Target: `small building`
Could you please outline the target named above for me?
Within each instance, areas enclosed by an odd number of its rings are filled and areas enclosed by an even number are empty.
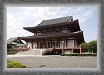
[[[83,31],[81,31],[79,24],[78,18],[77,20],[73,20],[73,17],[72,16],[68,16],[66,17],[58,18],[46,20],[44,20],[39,24],[37,26],[31,27],[26,27],[22,28],[34,34],[34,36],[20,37],[22,39],[26,41],[27,45],[27,47],[29,47],[31,49],[46,49],[45,53],[47,51],[49,51],[49,53],[54,55],[55,54],[60,54],[64,52],[67,53],[81,53],[81,43],[84,42]],[[43,53],[44,54],[44,50]]]
[[[22,48],[22,49],[26,47],[26,45],[20,38],[16,37],[12,38],[11,38],[7,40],[7,51],[8,49],[7,53],[11,53],[10,54],[18,51],[15,49],[19,48],[18,49]]]
[[[11,38],[7,40],[7,45],[15,45],[17,47],[24,47],[25,45],[23,41],[19,38],[17,37],[13,37],[15,38]]]

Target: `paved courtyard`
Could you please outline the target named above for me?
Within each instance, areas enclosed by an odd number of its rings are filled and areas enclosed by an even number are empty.
[[[97,57],[82,57],[78,56],[80,57],[73,56],[69,57],[70,56],[53,56],[49,55],[51,56],[7,56],[7,59],[20,62],[21,63],[22,63],[27,66],[33,68],[97,68]]]

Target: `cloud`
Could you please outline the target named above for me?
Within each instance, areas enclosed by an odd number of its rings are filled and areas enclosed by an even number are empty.
[[[37,25],[44,19],[49,19],[62,17],[69,16],[73,16],[75,20],[76,19],[80,19],[79,20],[81,24],[85,22],[85,21],[89,19],[89,18],[93,13],[95,9],[93,8],[95,7],[7,7],[7,39],[9,39],[11,37],[24,36],[28,36],[33,35],[33,34],[23,29],[23,27],[32,27]]]
[[[28,33],[30,32],[24,30],[23,27],[24,27],[24,23],[23,22],[24,18],[19,16],[18,18],[18,15],[14,15],[14,14],[8,12],[7,17],[7,39],[11,38],[9,37],[14,37],[23,36],[24,35],[25,36],[30,34],[32,33]]]

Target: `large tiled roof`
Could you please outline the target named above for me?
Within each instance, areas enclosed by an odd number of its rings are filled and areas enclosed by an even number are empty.
[[[77,20],[73,20],[73,17],[71,16],[66,16],[68,17],[55,18],[56,19],[43,20],[41,23],[34,27],[24,27],[22,28],[33,33],[38,30],[44,30],[42,29],[52,28],[53,26],[53,28],[57,27],[55,28],[63,27],[67,27],[73,32],[77,31],[81,31],[79,26],[79,22],[77,18]]]
[[[66,17],[56,18],[54,19],[44,20],[39,24],[37,25],[39,26],[46,25],[50,25],[62,23],[73,21],[73,17],[72,16],[68,16]]]

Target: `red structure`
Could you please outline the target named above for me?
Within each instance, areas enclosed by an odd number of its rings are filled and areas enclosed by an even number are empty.
[[[31,49],[45,49],[47,50],[43,51],[42,50],[43,54],[60,54],[64,52],[67,53],[81,53],[81,43],[84,42],[83,31],[81,31],[79,24],[78,18],[77,20],[73,20],[73,17],[71,16],[66,16],[68,17],[57,18],[55,19],[43,20],[41,23],[34,27],[26,27],[22,28],[34,34],[34,36],[21,37],[21,39],[25,40],[27,43],[27,47],[29,47]]]

